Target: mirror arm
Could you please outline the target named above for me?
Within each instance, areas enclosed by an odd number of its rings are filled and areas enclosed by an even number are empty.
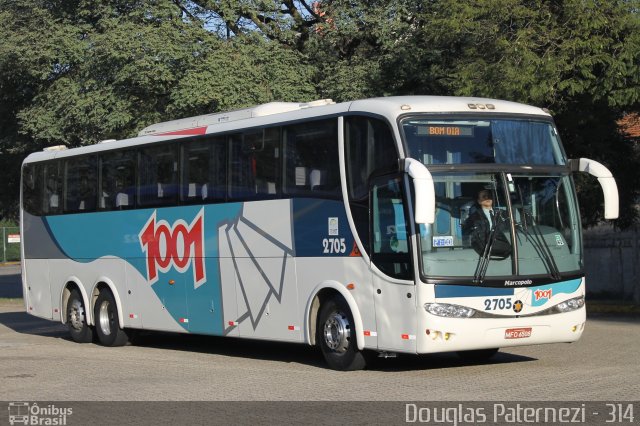
[[[603,165],[593,160],[586,158],[580,158],[579,160],[573,159],[569,160],[569,166],[572,172],[585,172],[597,178],[603,190],[605,205],[605,211],[604,215],[605,219],[616,219],[619,215],[619,196],[616,182],[610,171]]]

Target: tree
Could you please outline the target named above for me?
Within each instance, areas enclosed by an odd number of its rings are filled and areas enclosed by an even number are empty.
[[[74,146],[94,143],[102,139],[129,136],[139,128],[159,120],[177,117],[173,114],[210,112],[276,99],[313,98],[313,87],[308,83],[310,72],[304,65],[304,56],[279,44],[248,36],[227,41],[204,29],[201,22],[187,20],[182,9],[173,1],[99,2],[79,0],[74,8],[61,1],[56,7],[48,8],[36,1],[30,1],[33,12],[19,22],[13,19],[5,29],[13,56],[18,57],[23,45],[20,41],[36,37],[33,43],[34,57],[21,60],[32,76],[33,95],[16,114],[20,134],[27,134],[36,146],[54,142]]]
[[[468,2],[393,0],[310,1],[306,0],[0,0],[0,152],[28,152],[49,144],[83,145],[104,139],[128,137],[151,122],[241,107],[273,100],[304,101],[326,96],[338,101],[375,96],[417,94],[483,96],[513,100],[549,108],[553,113],[570,157],[588,156],[609,166],[619,182],[623,209],[618,226],[626,226],[636,221],[636,211],[629,207],[639,197],[638,143],[619,133],[616,123],[623,114],[640,110],[640,5],[638,0],[473,0]],[[600,220],[598,201],[582,204],[587,225]],[[593,180],[579,180],[580,188],[595,186]]]
[[[140,129],[155,122],[230,109],[276,100],[311,100],[316,97],[312,79],[314,71],[304,54],[287,46],[252,34],[226,39],[206,28],[205,23],[185,9],[180,2],[168,0],[114,0],[106,1],[84,0],[18,0],[1,2],[0,17],[0,134],[0,152],[12,166],[12,174],[19,175],[19,163],[26,154],[49,145],[66,145],[71,147],[93,144],[103,139],[132,137]],[[15,217],[18,190],[17,186],[2,191],[0,211]],[[16,153],[11,162],[6,155]]]
[[[337,2],[331,2],[332,25],[336,28],[316,34],[308,44],[323,55],[323,67],[339,71],[331,74],[335,81],[353,62],[366,67],[367,73],[360,73],[357,65],[349,76],[359,78],[355,83],[343,81],[348,86],[365,95],[414,94],[481,96],[511,100],[546,107],[552,111],[570,157],[590,157],[609,166],[620,184],[621,216],[616,225],[626,228],[638,218],[633,206],[640,195],[640,169],[636,166],[640,157],[637,142],[621,133],[616,123],[625,112],[640,111],[640,3],[636,0],[619,0],[604,2],[592,0],[476,0],[468,2],[441,0],[418,2],[399,0],[387,2],[360,0],[339,7]],[[587,225],[595,224],[602,218],[601,199],[590,200],[599,190],[594,179],[580,179],[583,216]],[[331,90],[321,85],[320,90]]]

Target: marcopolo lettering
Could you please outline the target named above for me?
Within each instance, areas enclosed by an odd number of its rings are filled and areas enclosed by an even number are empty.
[[[138,235],[142,251],[146,254],[147,279],[151,285],[157,281],[159,272],[166,272],[173,268],[180,272],[185,272],[193,265],[194,287],[198,287],[206,282],[206,273],[204,261],[204,209],[201,209],[189,225],[182,219],[177,220],[171,225],[165,220],[157,221],[155,210]]]
[[[519,280],[515,281],[511,280],[505,280],[504,285],[507,286],[525,286],[530,285],[534,282],[533,281],[529,279],[530,280]]]

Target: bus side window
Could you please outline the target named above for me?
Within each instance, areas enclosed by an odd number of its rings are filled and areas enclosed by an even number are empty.
[[[188,141],[183,145],[182,168],[181,201],[188,203],[194,203],[201,202],[208,197],[208,176],[210,168],[210,147],[207,141],[200,140],[198,141]],[[207,196],[203,196],[206,191]]]
[[[23,169],[22,183],[23,199],[23,206],[24,210],[33,215],[38,216],[43,214],[43,206],[45,201],[43,197],[43,166],[38,163],[33,164],[26,164]]]
[[[202,203],[224,201],[226,197],[227,146],[225,137],[208,137],[204,139],[189,141],[184,144],[182,159],[182,181],[181,200],[186,203]]]
[[[280,128],[266,128],[246,132],[241,135],[232,137],[231,146],[231,189],[230,198],[235,199],[255,199],[276,198],[280,192],[281,159]]]
[[[61,161],[52,161],[44,164],[44,197],[42,205],[42,209],[45,214],[59,214],[62,210],[61,198],[62,193],[61,170],[60,172]]]
[[[138,174],[139,173],[138,201],[141,206],[168,205],[176,204],[178,192],[178,152],[177,145],[164,145],[160,146],[144,148],[140,150]]]
[[[251,198],[255,195],[254,165],[255,165],[254,159],[250,150],[250,145],[246,135],[240,134],[236,134],[229,137],[230,145],[230,165],[229,188],[229,198],[235,200],[241,200]]]
[[[255,183],[256,187],[255,191],[257,197],[266,197],[271,198],[280,193],[280,175],[281,163],[280,159],[281,155],[280,140],[280,128],[268,128],[263,130],[254,143],[253,152],[255,163]]]
[[[291,125],[284,128],[284,136],[285,192],[293,196],[302,197],[307,196],[314,197],[341,198],[341,192],[337,132],[337,119],[331,119],[307,123],[300,125]]]
[[[126,209],[133,208],[135,204],[135,151],[131,150],[120,151],[105,153],[100,156],[100,174],[99,209],[109,210],[110,209]]]
[[[94,211],[96,207],[97,195],[97,176],[96,155],[87,156],[69,159],[65,161],[65,182],[64,211],[69,213]]]

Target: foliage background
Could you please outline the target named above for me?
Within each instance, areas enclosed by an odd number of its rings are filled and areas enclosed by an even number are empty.
[[[291,0],[0,0],[0,163],[4,180],[0,194],[0,216],[17,217],[20,163],[26,154],[50,145],[80,146],[112,138],[123,139],[154,122],[254,105],[274,100],[303,101],[329,97],[337,101],[376,96],[421,94],[493,97],[531,104],[551,109],[570,157],[590,157],[608,166],[618,181],[622,208],[617,227],[627,227],[637,222],[636,204],[640,195],[639,140],[621,131],[617,123],[625,114],[640,113],[640,4],[638,0],[472,0],[464,2],[449,0],[326,0],[322,2]],[[584,223],[591,226],[601,219],[602,196],[593,178],[577,177]]]

